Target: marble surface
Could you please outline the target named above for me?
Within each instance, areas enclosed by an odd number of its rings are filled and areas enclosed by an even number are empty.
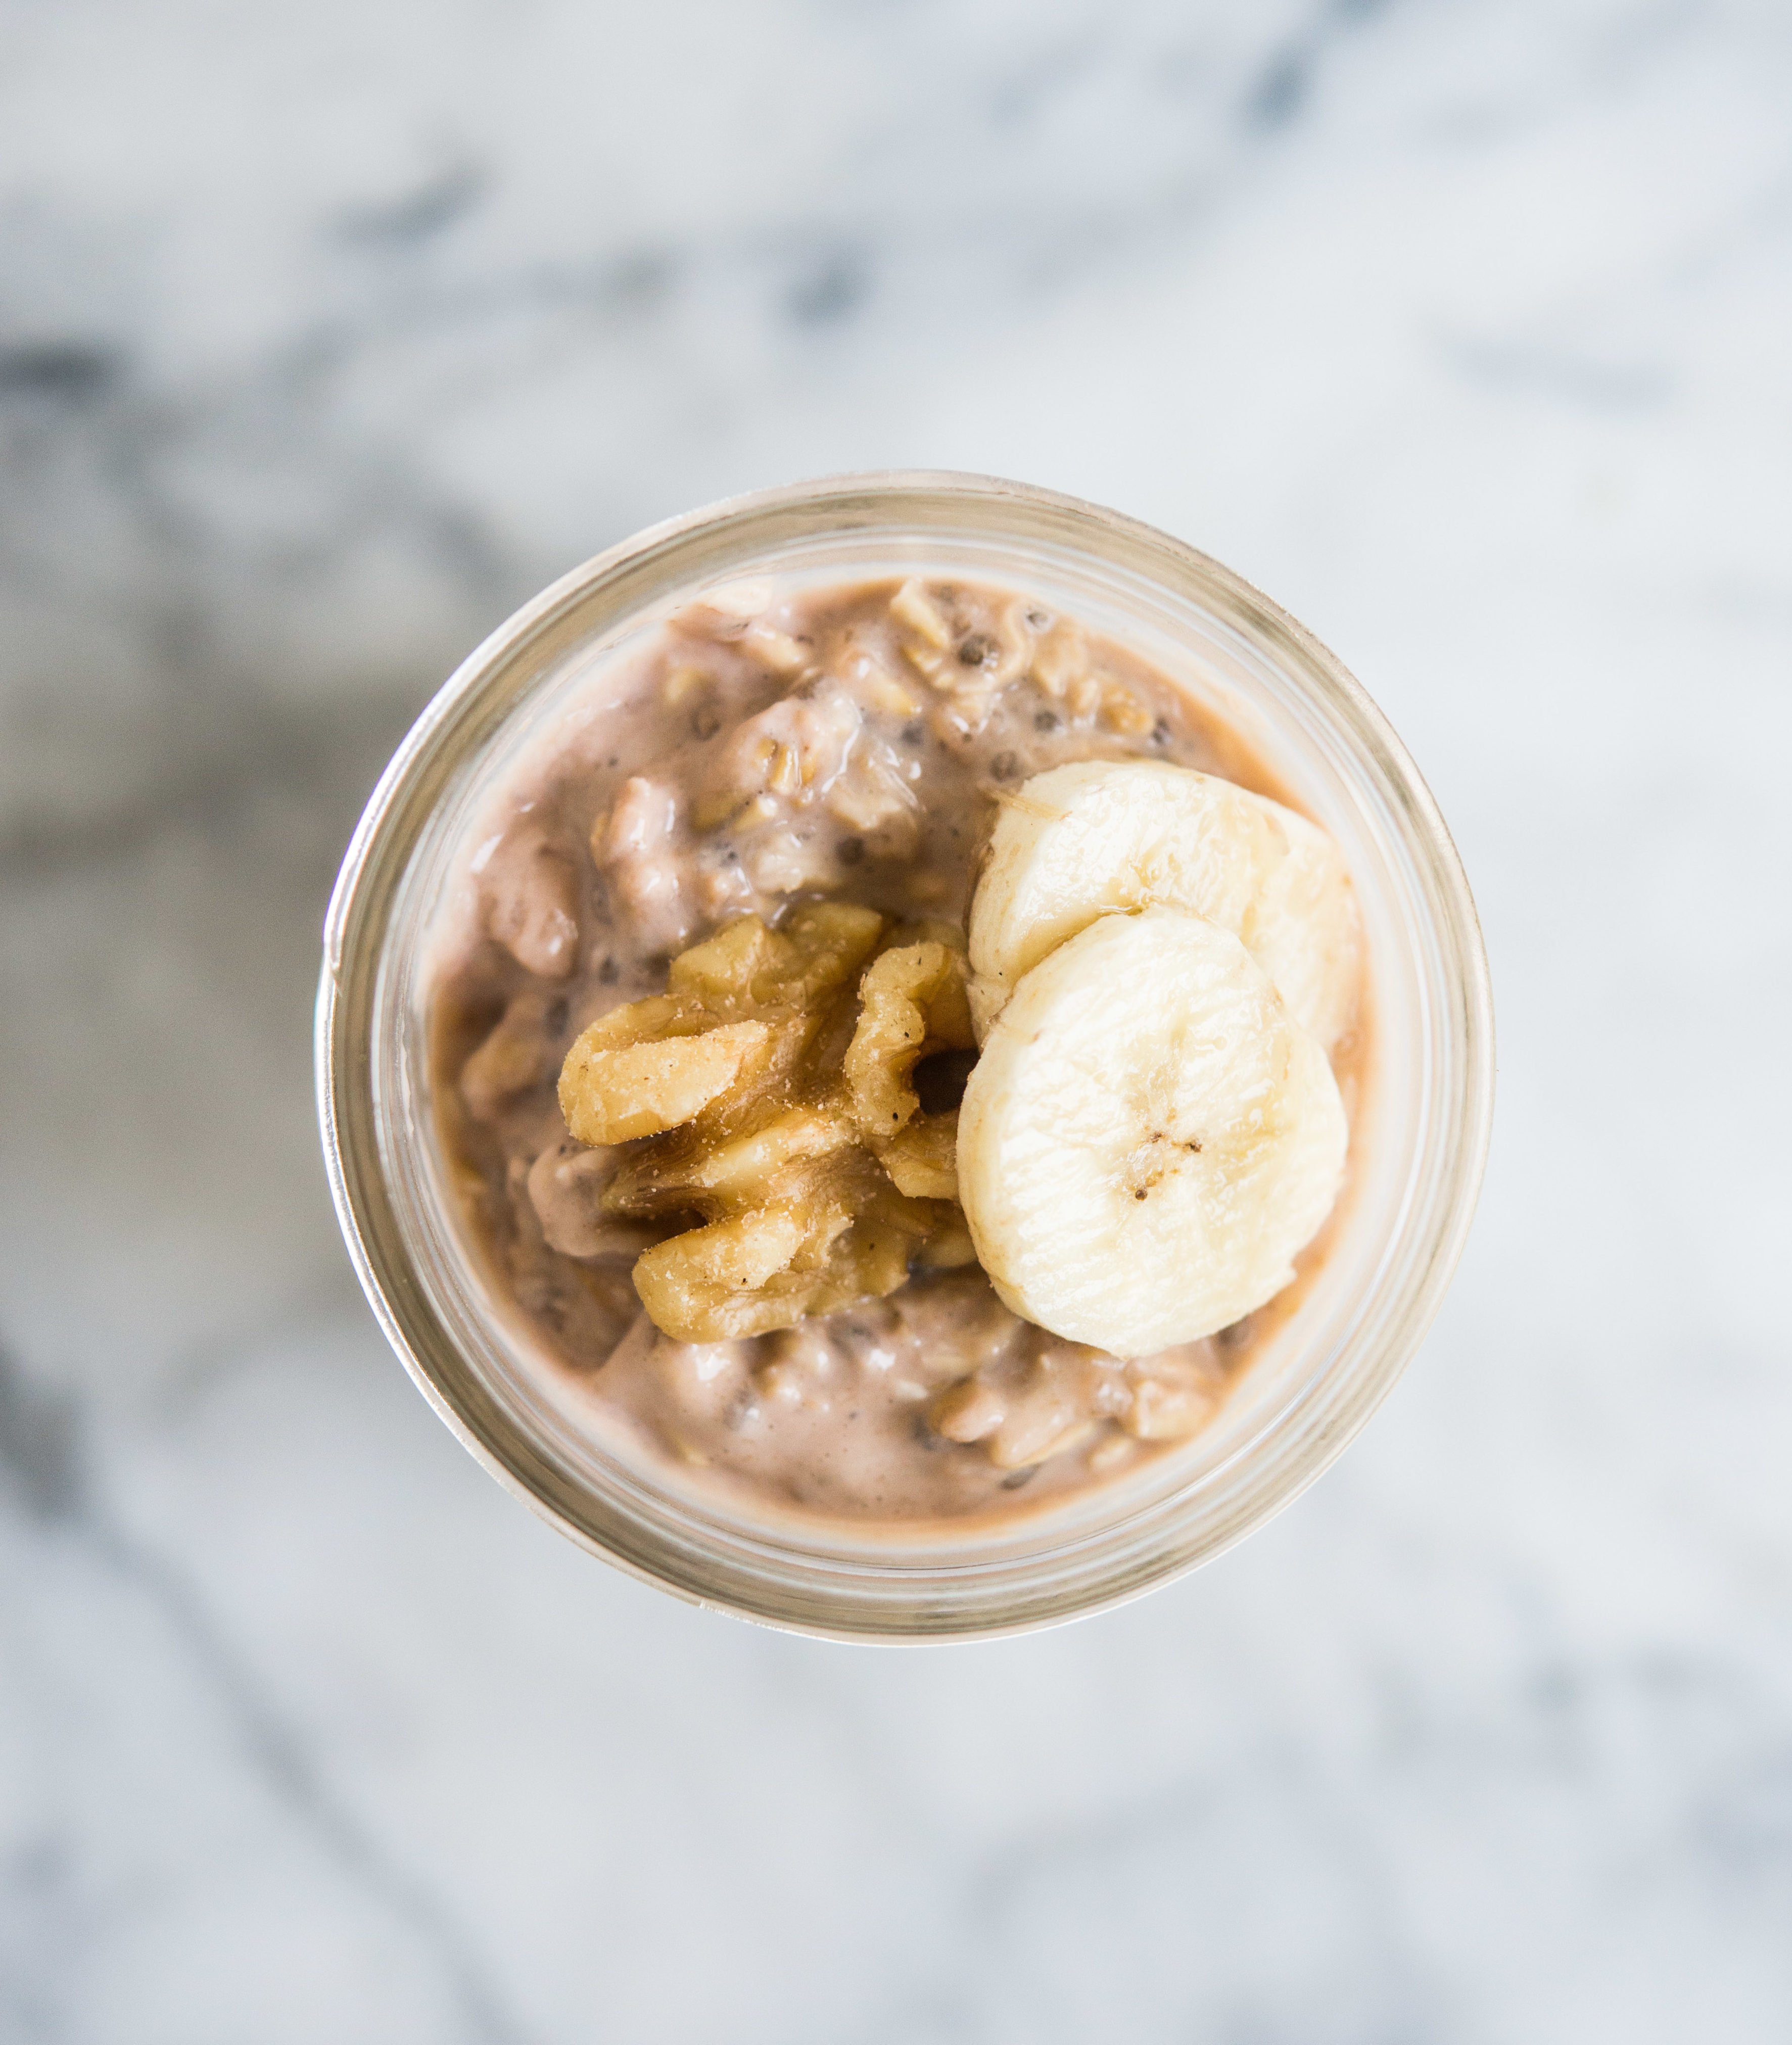
[[[3,0],[0,49],[0,2038],[83,2045],[553,2044],[977,2045],[1096,2038],[1266,2045],[1783,2040],[1792,2030],[1792,1379],[1788,1308],[1792,684],[1792,19],[1779,0],[788,0],[222,9],[192,0]],[[310,1114],[307,1043],[318,920],[341,844],[387,749],[461,650],[549,576],[647,521],[742,487],[846,468],[927,464],[1015,474],[1108,501],[1188,536],[1272,590],[1350,661],[1407,737],[1455,826],[1486,917],[1503,1036],[1497,1143],[1476,1236],[1425,1354],[1363,1441],[1300,1504],[1217,1566],[1121,1613],[1017,1643],[896,1654],[806,1643],[689,1611],[581,1558],[483,1477],[410,1388],[356,1294],[326,1204]]]

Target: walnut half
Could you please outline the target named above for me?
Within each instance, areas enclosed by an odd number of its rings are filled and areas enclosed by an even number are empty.
[[[915,1258],[940,1266],[962,1261],[966,1236],[957,1204],[951,1116],[921,1117],[908,1073],[926,1047],[970,1042],[962,954],[934,938],[885,949],[861,973],[889,931],[877,912],[838,903],[801,907],[777,931],[746,916],[672,961],[665,994],[626,1006],[592,1023],[572,1046],[561,1073],[560,1100],[569,1131],[581,1142],[623,1146],[602,1196],[603,1211],[621,1221],[694,1223],[643,1253],[634,1265],[634,1285],[656,1326],[680,1342],[712,1342],[764,1334],[899,1288]]]

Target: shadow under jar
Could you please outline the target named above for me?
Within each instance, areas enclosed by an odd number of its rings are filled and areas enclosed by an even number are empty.
[[[1435,805],[1387,723],[1330,653],[1245,583],[1190,548],[1118,515],[1035,488],[947,473],[855,476],[756,495],[653,529],[565,577],[498,630],[450,680],[395,757],[356,833],[329,914],[318,1024],[318,1101],[333,1198],[364,1286],[391,1342],[437,1411],[487,1466],[572,1538],[648,1581],[738,1614],[833,1637],[888,1639],[995,1635],[1057,1622],[1131,1597],[1217,1554],[1290,1500],[1343,1450],[1409,1360],[1436,1311],[1466,1238],[1485,1157],[1492,1098],[1492,1021],[1485,958],[1466,881]],[[574,734],[614,779],[644,764],[598,742],[622,701],[612,680],[636,675],[671,619],[721,586],[765,582],[783,595],[915,581],[1009,592],[1098,634],[1179,694],[1187,727],[1259,771],[1254,780],[1330,833],[1350,870],[1362,922],[1364,1015],[1351,1076],[1351,1159],[1343,1195],[1297,1287],[1256,1325],[1220,1403],[1200,1431],[1100,1482],[1004,1492],[1004,1508],[902,1519],[795,1509],[646,1447],[640,1431],[606,1419],[598,1371],[568,1368],[507,1282],[465,1197],[470,1168],[441,1093],[444,957],[465,903],[468,865],[499,804]],[[1144,728],[1102,757],[1150,752]]]

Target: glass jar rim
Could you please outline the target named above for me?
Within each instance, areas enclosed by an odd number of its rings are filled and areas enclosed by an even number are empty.
[[[737,496],[655,526],[586,561],[524,605],[469,655],[426,707],[380,780],[351,841],[326,918],[317,1018],[318,1103],[332,1197],[361,1284],[388,1339],[426,1396],[468,1449],[514,1494],[585,1547],[663,1589],[767,1623],[838,1639],[978,1638],[1055,1623],[1123,1602],[1212,1558],[1281,1508],[1330,1465],[1392,1388],[1435,1315],[1471,1223],[1490,1133],[1493,1069],[1491,997],[1485,951],[1466,876],[1435,802],[1387,720],[1335,656],[1251,584],[1193,548],[1125,515],[1035,487],[952,471],[846,475]],[[742,575],[780,533],[911,530],[918,520],[934,541],[990,532],[1018,547],[1054,541],[1108,572],[1170,592],[1227,626],[1281,668],[1376,789],[1412,872],[1416,915],[1434,949],[1428,1049],[1435,1100],[1397,1299],[1385,1303],[1374,1354],[1316,1391],[1303,1423],[1197,1527],[1169,1529],[1089,1565],[1083,1541],[986,1573],[977,1596],[928,1583],[866,1591],[865,1578],[757,1554],[750,1539],[720,1558],[699,1526],[638,1525],[639,1502],[595,1498],[481,1388],[413,1255],[379,1136],[380,976],[399,890],[431,815],[464,762],[488,745],[558,656],[593,635],[593,617],[627,618],[664,594]]]

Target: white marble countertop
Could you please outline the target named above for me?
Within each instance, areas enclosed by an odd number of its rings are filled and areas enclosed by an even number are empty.
[[[1792,2034],[1792,1213],[1786,1019],[1792,1002],[1792,17],[1776,0],[788,0],[252,8],[0,6],[0,2038],[83,2044],[954,2045],[1084,2039],[1347,2045],[1782,2041]],[[307,1049],[318,918],[347,829],[387,749],[457,653],[550,575],[649,520],[750,485],[888,464],[1012,473],[1107,501],[1185,534],[1274,591],[1353,665],[1408,738],[1455,826],[1485,915],[1503,1034],[1499,1126],[1478,1233],[1427,1351],[1362,1443],[1302,1502],[1217,1566],[1120,1614],[1017,1643],[894,1654],[788,1639],[686,1609],[582,1558],[468,1461],[391,1360],[347,1273],[314,1154]]]

